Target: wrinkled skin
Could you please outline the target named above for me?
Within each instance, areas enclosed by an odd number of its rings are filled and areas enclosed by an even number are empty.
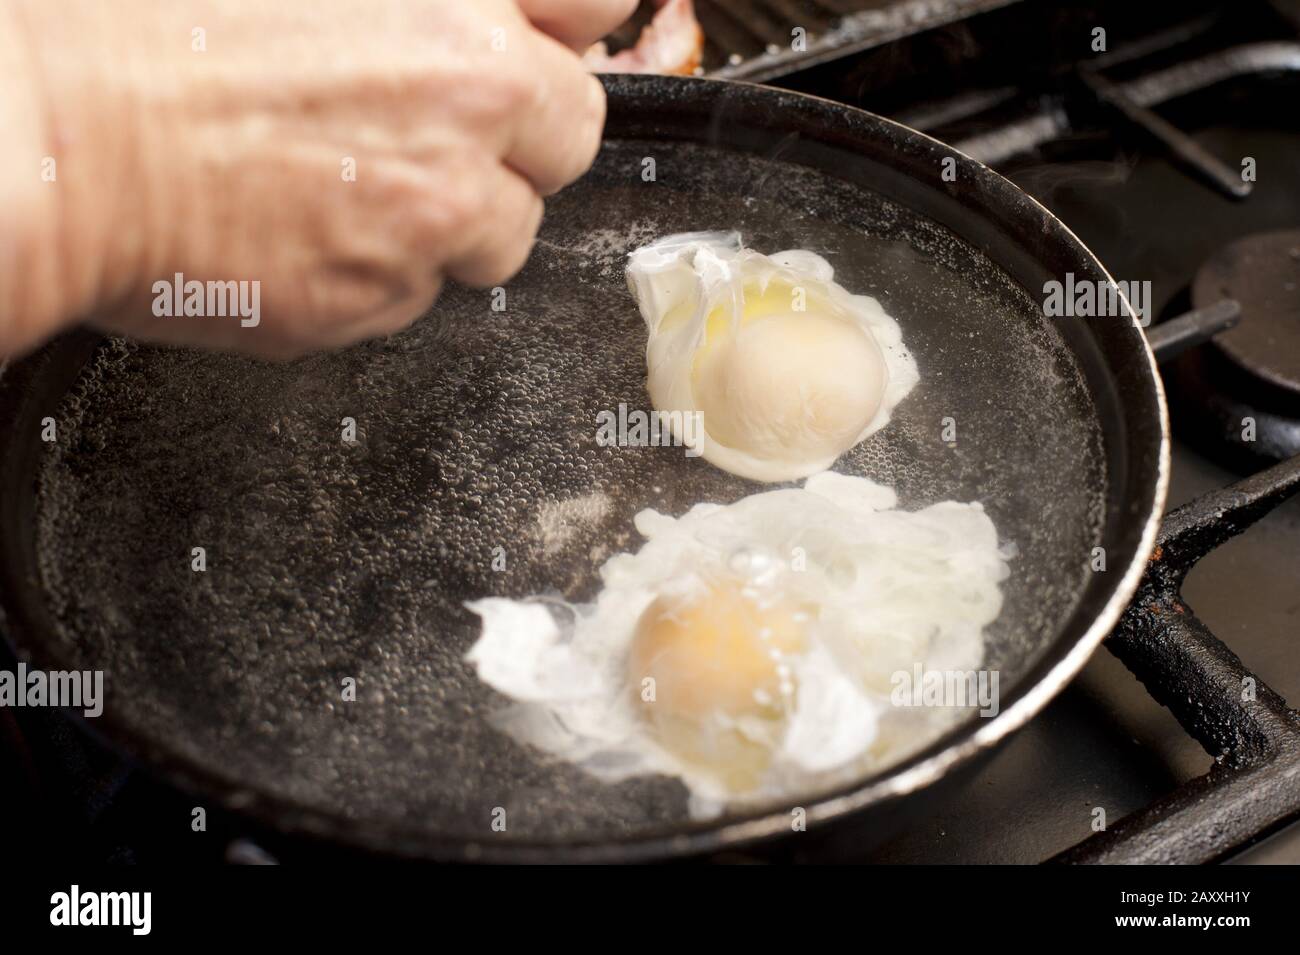
[[[635,0],[289,0],[253,5],[224,0],[0,0],[0,327],[0,355],[20,353],[77,320],[154,341],[201,344],[279,359],[399,331],[428,308],[446,278],[482,287],[503,283],[522,266],[532,246],[547,196],[583,174],[599,147],[606,103],[598,82],[586,73],[577,54],[631,13]],[[260,322],[245,328],[236,317],[155,317],[153,285],[180,272],[187,280],[260,282]]]

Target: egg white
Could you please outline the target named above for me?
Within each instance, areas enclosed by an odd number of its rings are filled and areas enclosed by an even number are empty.
[[[863,478],[827,472],[810,477],[804,486],[755,494],[726,506],[701,502],[678,519],[647,509],[636,515],[635,526],[647,541],[637,553],[613,556],[601,568],[602,589],[592,605],[573,605],[555,598],[483,599],[466,605],[482,618],[482,634],[466,656],[482,680],[514,702],[492,718],[500,730],[610,782],[647,774],[675,775],[689,788],[691,815],[705,819],[730,806],[778,801],[853,779],[925,746],[963,713],[955,709],[895,707],[890,702],[891,676],[920,664],[927,670],[975,670],[984,658],[983,631],[999,614],[1006,563],[994,526],[979,504],[944,502],[915,512],[897,511],[894,491]],[[651,728],[628,662],[642,617],[658,598],[708,599],[718,579],[739,579],[748,593],[801,608],[804,639],[801,649],[782,658],[789,683],[788,709],[777,723],[734,722],[771,757],[754,783],[739,791],[718,767],[682,759]]]
[[[772,482],[796,480],[829,468],[841,454],[887,425],[895,408],[920,381],[915,361],[903,343],[900,328],[873,297],[852,294],[834,281],[834,270],[824,258],[807,250],[789,250],[769,256],[744,247],[738,232],[669,235],[632,252],[626,275],[647,327],[648,392],[656,410],[700,416],[703,434],[677,436],[717,467],[754,480]],[[763,301],[769,289],[780,289],[792,299],[788,307],[755,320],[748,313],[756,306],[771,313],[773,303]]]

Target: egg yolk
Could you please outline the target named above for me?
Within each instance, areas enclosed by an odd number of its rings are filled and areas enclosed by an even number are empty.
[[[717,775],[727,787],[738,791],[753,788],[768,763],[782,718],[793,704],[795,686],[786,658],[803,650],[805,642],[799,611],[780,600],[750,591],[737,582],[727,581],[710,586],[705,593],[686,598],[661,597],[651,604],[639,619],[629,658],[629,677],[642,713],[663,746],[682,759]]]
[[[707,317],[705,337],[692,362],[692,388],[708,436],[726,446],[769,460],[832,459],[854,445],[879,410],[888,378],[884,357],[873,337],[823,299],[781,283],[773,283],[765,291],[746,287],[743,309],[737,321],[725,309],[717,308]]]

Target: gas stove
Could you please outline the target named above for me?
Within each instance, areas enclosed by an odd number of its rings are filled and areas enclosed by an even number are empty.
[[[1300,91],[1300,22],[1295,4],[1184,5],[1174,22],[1103,3],[1060,10],[1026,2],[779,82],[851,101],[922,129],[993,166],[1049,207],[1094,250],[1119,283],[1150,283],[1151,342],[1161,356],[1175,438],[1169,505],[1161,541],[1147,579],[1121,625],[1076,681],[957,795],[936,806],[929,822],[862,856],[836,843],[835,856],[883,862],[1193,861],[1300,862],[1300,827],[1283,824],[1300,810],[1294,786],[1298,742],[1294,717],[1284,701],[1300,698],[1300,657],[1293,652],[1300,614],[1294,587],[1300,567],[1300,501],[1285,501],[1300,481],[1300,128],[1290,104]],[[1093,832],[1099,809],[1109,823],[1104,835]],[[894,82],[873,85],[893,61]],[[1105,52],[1091,46],[1103,34]]]
[[[937,799],[925,821],[868,850],[848,826],[744,854],[744,860],[981,863],[1067,861],[1300,862],[1300,790],[1300,730],[1285,701],[1300,699],[1300,596],[1300,500],[1286,500],[1300,483],[1300,129],[1292,104],[1300,93],[1300,3],[1065,4],[1031,2],[752,0],[726,4],[697,0],[709,40],[704,68],[712,75],[769,82],[857,105],[914,126],[988,163],[1043,202],[1094,250],[1119,282],[1149,283],[1150,336],[1160,352],[1175,436],[1169,512],[1146,580],[1119,628],[1074,683],[951,795]],[[19,837],[88,861],[208,860],[253,863],[334,853],[254,830],[238,817],[210,814],[207,840],[165,839],[151,819],[190,812],[186,797],[122,761],[55,712],[0,710],[0,759],[9,780],[5,810],[30,822]]]

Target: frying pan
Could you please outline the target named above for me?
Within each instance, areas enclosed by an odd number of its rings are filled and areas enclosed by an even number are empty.
[[[761,252],[804,247],[827,256],[847,289],[875,296],[900,323],[922,378],[889,427],[843,457],[836,468],[893,485],[907,509],[946,499],[983,502],[1003,540],[1016,546],[1002,614],[988,632],[987,665],[1000,670],[1002,699],[997,717],[970,719],[902,763],[848,788],[801,799],[813,829],[851,815],[859,832],[920,810],[914,795],[985,752],[1040,709],[1085,663],[1134,591],[1164,500],[1168,455],[1163,392],[1135,316],[1046,319],[1039,301],[1046,280],[1110,281],[1097,259],[1049,212],[986,167],[915,131],[862,111],[787,91],[718,81],[654,77],[610,77],[608,138],[591,174],[551,200],[533,257],[504,295],[452,287],[413,329],[389,339],[282,365],[70,333],[0,375],[0,602],[6,639],[36,667],[105,670],[106,712],[88,728],[208,804],[236,809],[269,828],[370,850],[439,859],[542,860],[649,859],[709,852],[791,832],[789,805],[692,823],[679,782],[652,776],[609,785],[517,745],[484,719],[503,702],[462,661],[478,630],[463,601],[487,595],[592,598],[603,559],[638,546],[630,518],[644,506],[678,515],[698,500],[729,502],[762,489],[671,448],[603,448],[594,441],[599,411],[646,407],[643,327],[622,275],[626,251],[667,232],[736,228]],[[58,440],[40,441],[43,417],[56,418]],[[205,548],[206,571],[191,570],[192,547]],[[342,419],[355,419],[356,441],[342,440]],[[1103,547],[1105,572],[1088,566]]]

